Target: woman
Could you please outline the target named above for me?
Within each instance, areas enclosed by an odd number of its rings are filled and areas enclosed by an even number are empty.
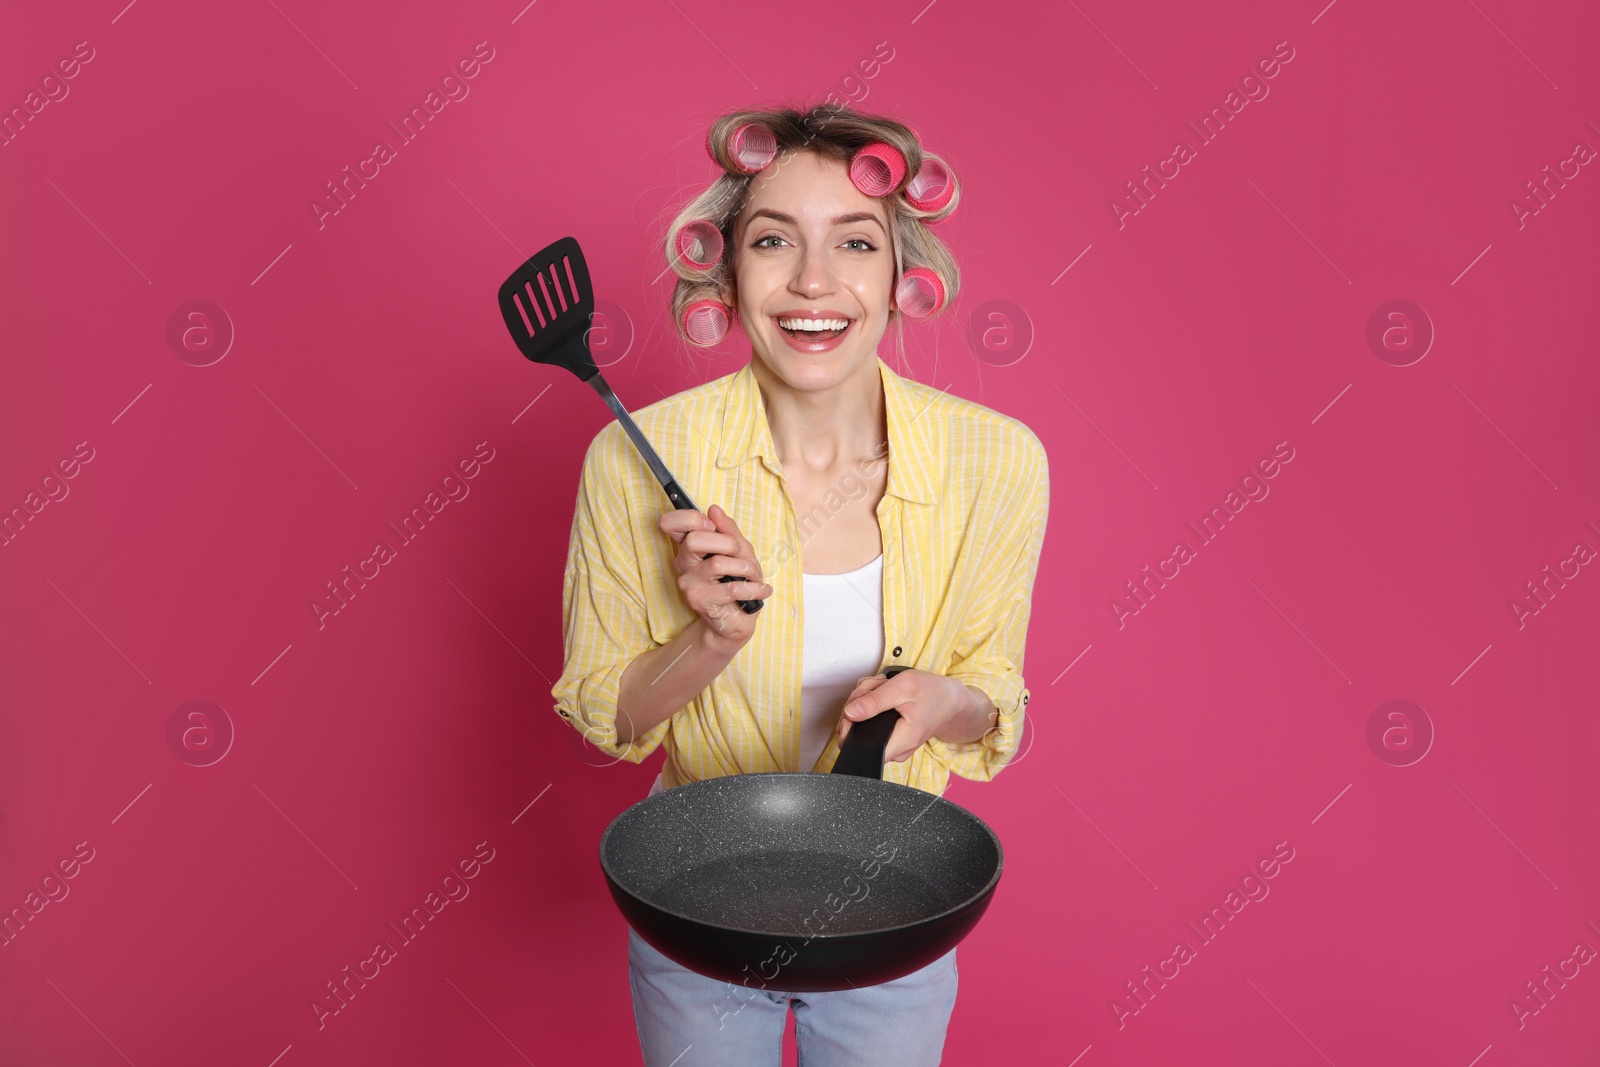
[[[673,316],[692,343],[716,344],[735,311],[753,349],[742,369],[639,410],[635,419],[692,497],[715,502],[706,511],[664,510],[661,488],[616,422],[597,434],[584,460],[564,582],[565,664],[554,709],[603,751],[637,763],[662,745],[668,754],[652,792],[720,774],[830,769],[850,724],[892,707],[902,714],[887,747],[883,778],[941,794],[951,774],[987,781],[1015,754],[1028,695],[1021,673],[1031,594],[1048,512],[1048,461],[1038,438],[1019,421],[896,374],[876,353],[888,323],[937,310],[958,291],[957,264],[928,226],[955,210],[960,189],[905,125],[842,107],[727,114],[711,126],[707,148],[725,172],[673,222],[666,251],[678,276]],[[955,951],[901,980],[841,992],[797,993],[734,986],[681,968],[630,932],[630,978],[645,1065],[777,1065],[789,1007],[807,1067],[938,1063],[957,987]],[[890,662],[910,666],[890,681],[878,671]]]

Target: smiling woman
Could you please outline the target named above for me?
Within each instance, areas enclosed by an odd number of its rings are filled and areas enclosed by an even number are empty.
[[[1029,693],[1022,682],[1023,649],[1048,507],[1048,460],[1039,439],[1021,421],[897,373],[877,353],[888,327],[939,314],[959,293],[959,268],[931,227],[956,209],[961,195],[953,170],[902,123],[826,103],[808,110],[737,111],[712,124],[706,147],[721,173],[672,220],[662,246],[677,279],[670,308],[683,337],[698,347],[718,344],[736,315],[751,348],[742,368],[633,412],[634,421],[696,500],[717,501],[705,512],[661,509],[659,483],[615,422],[596,434],[583,463],[563,585],[564,672],[552,688],[556,711],[603,752],[638,763],[660,746],[667,754],[652,793],[734,774],[835,771],[851,727],[895,709],[880,771],[884,781],[941,795],[952,775],[988,781],[1016,755]],[[743,988],[693,972],[630,931],[633,1004],[646,1066],[694,1063],[777,1066],[791,1008],[802,1061],[813,1067],[937,1064],[958,987],[954,948],[915,972],[862,989]],[[805,861],[797,877],[818,879],[817,900],[837,891],[816,863]],[[777,864],[765,853],[741,856],[741,864]],[[746,614],[735,602],[759,599],[766,610]]]
[[[704,347],[721,342],[731,310],[736,310],[734,269],[742,251],[758,252],[768,259],[799,251],[800,217],[768,201],[790,188],[815,188],[819,170],[843,170],[859,196],[857,208],[823,219],[844,258],[873,263],[880,255],[892,264],[891,283],[898,310],[917,318],[935,312],[956,298],[960,269],[944,244],[926,226],[948,217],[960,203],[960,185],[948,164],[925,149],[913,131],[892,119],[865,115],[843,106],[824,103],[805,112],[789,110],[735,112],[716,120],[707,136],[708,153],[726,172],[682,209],[668,229],[666,255],[679,280],[672,296],[672,317],[689,342]],[[755,330],[804,343],[795,350],[816,353],[831,351],[852,326],[865,326],[855,332],[882,335],[841,308],[789,307],[770,310],[771,326],[764,329],[745,316],[741,323],[754,342]],[[697,307],[703,324],[707,305],[722,309],[720,329],[707,335],[689,315]],[[814,196],[800,201],[814,208]]]

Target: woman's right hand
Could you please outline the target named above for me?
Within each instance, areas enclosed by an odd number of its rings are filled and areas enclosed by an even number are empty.
[[[703,514],[692,509],[679,509],[663,513],[658,525],[678,546],[673,562],[678,573],[677,584],[689,607],[704,619],[713,633],[733,647],[741,646],[752,637],[760,613],[746,614],[735,601],[766,599],[774,588],[762,581],[762,573],[752,545],[740,532],[735,522],[715,503]],[[743,580],[723,583],[722,575],[735,575]]]

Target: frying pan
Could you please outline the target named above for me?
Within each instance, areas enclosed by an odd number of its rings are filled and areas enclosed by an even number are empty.
[[[585,257],[576,239],[568,236],[549,245],[522,263],[500,286],[497,300],[504,321],[519,349],[529,360],[564,368],[591,385],[605,401],[639,451],[676,509],[697,509],[601,375],[590,351],[588,340],[595,300]],[[746,614],[755,614],[765,603],[759,599],[736,601]],[[722,575],[718,581],[725,583],[746,580],[739,575]]]
[[[892,709],[851,725],[832,773],[769,772],[715,777],[670,789],[633,804],[612,822],[599,841],[600,862],[611,895],[629,925],[658,951],[693,971],[729,982],[788,991],[840,990],[890,981],[920,969],[947,953],[978,923],[996,889],[1004,863],[1000,840],[981,819],[952,802],[924,791],[881,780],[884,750],[900,713]],[[881,672],[890,677],[908,668],[894,664]]]

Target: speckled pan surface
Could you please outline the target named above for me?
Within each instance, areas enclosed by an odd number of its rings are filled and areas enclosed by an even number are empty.
[[[924,923],[960,909],[993,889],[1003,868],[1003,850],[994,832],[973,814],[948,800],[902,785],[848,775],[782,772],[721,777],[692,783],[640,801],[618,816],[600,839],[600,864],[613,882],[644,904],[667,914],[736,931],[784,936],[858,937]]]

